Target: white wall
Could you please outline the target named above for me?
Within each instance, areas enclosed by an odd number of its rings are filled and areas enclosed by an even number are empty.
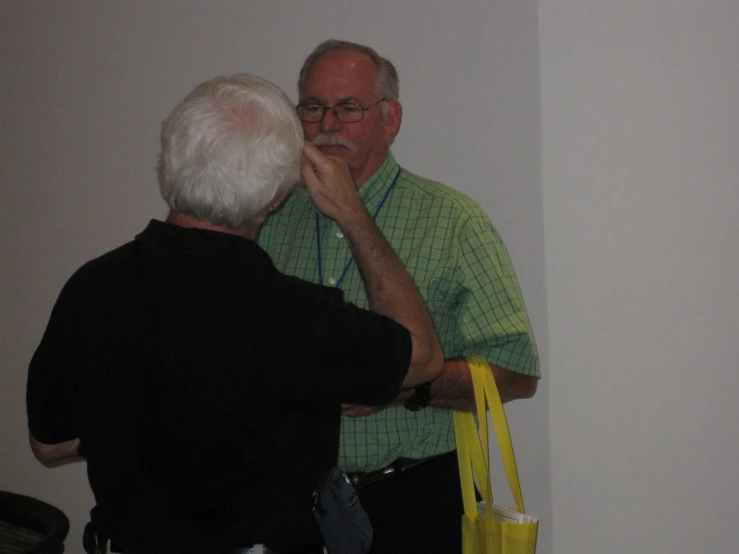
[[[618,0],[539,0],[542,112],[543,180],[549,337],[549,387],[553,522],[553,553],[684,554],[739,551],[739,401],[739,31],[739,4],[736,0],[672,1]]]
[[[332,36],[369,43],[398,64],[406,117],[394,150],[403,166],[467,192],[483,205],[506,239],[526,297],[547,374],[535,399],[512,405],[509,413],[529,511],[543,518],[539,553],[551,552],[546,299],[545,293],[537,11],[536,1],[466,0],[455,3],[429,0],[317,1],[250,1],[110,0],[66,2],[0,0],[0,76],[3,85],[0,100],[0,226],[0,276],[0,488],[33,495],[61,507],[73,522],[67,552],[80,553],[79,539],[92,499],[82,464],[47,471],[33,460],[26,443],[24,392],[27,364],[45,326],[52,305],[65,279],[83,262],[130,239],[150,218],[164,215],[153,172],[157,153],[159,122],[182,96],[200,81],[225,72],[248,71],[273,80],[292,94],[301,60],[318,41]]]

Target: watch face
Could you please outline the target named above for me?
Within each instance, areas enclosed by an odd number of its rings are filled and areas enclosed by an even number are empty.
[[[430,401],[430,383],[426,383],[415,388],[413,393],[404,403],[404,407],[411,412],[416,412],[428,406]]]
[[[415,412],[420,410],[423,406],[418,403],[415,394],[405,401],[404,406],[408,411]]]

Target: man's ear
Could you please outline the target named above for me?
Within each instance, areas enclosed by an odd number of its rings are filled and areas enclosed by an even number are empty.
[[[399,132],[402,120],[402,104],[397,100],[386,100],[387,108],[387,113],[385,116],[385,136],[388,141],[394,139]]]

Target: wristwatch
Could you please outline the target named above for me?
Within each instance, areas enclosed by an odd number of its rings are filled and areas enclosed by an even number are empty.
[[[430,393],[431,383],[430,382],[420,385],[415,388],[413,393],[409,398],[405,400],[404,405],[405,409],[412,412],[416,412],[428,406],[430,402]]]

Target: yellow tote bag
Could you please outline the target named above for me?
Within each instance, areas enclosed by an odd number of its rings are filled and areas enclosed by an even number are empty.
[[[477,412],[477,423],[472,412],[454,411],[454,418],[464,509],[462,520],[462,554],[535,554],[538,520],[530,515],[525,514],[521,490],[506,418],[492,372],[485,360],[477,355],[468,359],[474,387]],[[489,409],[508,481],[516,507],[494,507],[489,476],[489,454],[486,403]],[[478,503],[475,494],[475,482],[484,500]]]

